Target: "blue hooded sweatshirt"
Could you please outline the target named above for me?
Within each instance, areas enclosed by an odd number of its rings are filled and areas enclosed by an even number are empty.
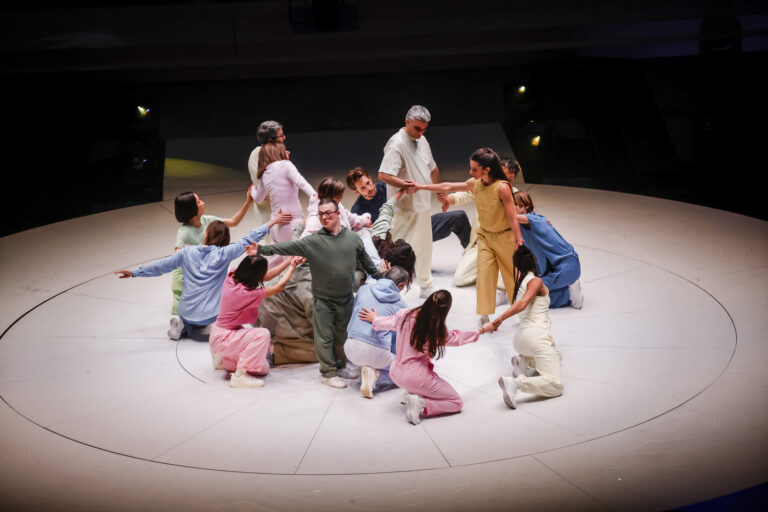
[[[362,308],[370,309],[374,306],[380,316],[387,316],[394,315],[398,310],[409,307],[402,298],[396,285],[391,279],[381,279],[370,285],[364,285],[360,287],[355,298],[353,313],[347,327],[348,336],[387,350],[392,350],[394,331],[374,331],[371,324],[358,318],[358,314]]]
[[[181,266],[183,270],[184,284],[178,308],[180,317],[193,323],[208,320],[218,315],[222,286],[227,274],[230,262],[242,255],[246,245],[261,240],[268,232],[268,225],[264,224],[236,242],[225,247],[200,245],[184,247],[173,255],[144,265],[132,271],[133,277],[153,277],[167,273]]]

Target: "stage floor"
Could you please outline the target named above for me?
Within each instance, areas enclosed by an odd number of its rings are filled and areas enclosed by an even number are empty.
[[[249,181],[246,174],[208,165],[171,161],[165,201],[66,221],[0,239],[2,298],[0,354],[0,489],[4,509],[213,510],[506,510],[519,507],[572,510],[664,510],[711,498],[768,481],[768,343],[768,223],[722,211],[646,197],[583,189],[521,184],[535,199],[536,206],[577,249],[582,263],[583,310],[564,308],[551,311],[552,331],[563,356],[564,396],[546,401],[524,396],[516,411],[505,406],[496,380],[509,373],[515,320],[475,344],[449,349],[435,369],[459,391],[465,403],[462,414],[425,419],[417,427],[406,422],[399,389],[362,399],[358,383],[338,391],[319,384],[318,364],[273,368],[262,389],[235,389],[212,367],[207,344],[166,338],[170,306],[169,277],[120,280],[111,272],[170,254],[176,229],[171,198],[184,187],[199,191],[212,214],[228,216],[239,208]],[[456,237],[436,242],[433,257],[434,284],[455,294],[448,327],[476,328],[474,287],[455,288],[450,281],[462,251]],[[252,227],[252,210],[232,235],[242,235]],[[419,305],[418,286],[404,296],[410,305]],[[445,176],[458,176],[463,170],[450,168]]]

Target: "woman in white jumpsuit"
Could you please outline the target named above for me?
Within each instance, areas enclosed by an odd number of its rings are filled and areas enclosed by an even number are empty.
[[[541,278],[536,276],[536,261],[532,251],[523,245],[514,253],[513,260],[516,272],[514,295],[516,301],[503,313],[492,322],[496,328],[506,319],[517,313],[520,315],[520,323],[514,338],[514,346],[519,355],[512,358],[513,376],[500,376],[499,383],[502,390],[505,403],[511,408],[516,408],[517,393],[521,391],[545,397],[556,397],[562,394],[560,354],[556,347],[550,330],[549,313],[549,292]],[[539,375],[528,376],[527,366],[535,368]]]

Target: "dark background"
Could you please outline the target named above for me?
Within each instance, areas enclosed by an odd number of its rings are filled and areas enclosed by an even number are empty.
[[[686,201],[768,219],[761,185],[766,168],[764,123],[768,39],[767,6],[761,1],[654,1],[642,2],[541,0],[534,5],[506,2],[288,0],[240,2],[47,2],[34,0],[1,8],[0,77],[4,100],[0,160],[4,192],[2,235],[85,214],[162,199],[163,163],[166,155],[167,140],[254,135],[259,121],[277,118],[293,132],[389,128],[400,127],[406,106],[419,102],[431,108],[436,126],[500,122],[524,168],[526,182],[606,189]],[[150,108],[146,117],[139,116],[138,105]],[[538,147],[529,143],[537,134],[542,138]]]

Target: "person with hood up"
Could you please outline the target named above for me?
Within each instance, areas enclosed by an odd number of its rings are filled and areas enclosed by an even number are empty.
[[[389,367],[394,358],[393,341],[394,331],[374,331],[371,324],[360,319],[358,315],[362,308],[370,309],[374,307],[384,316],[394,315],[399,310],[408,307],[400,295],[401,291],[410,285],[411,279],[409,272],[400,267],[392,267],[384,274],[384,278],[363,286],[358,290],[353,307],[353,313],[347,327],[347,339],[343,347],[348,360],[361,368],[361,394],[367,398],[373,398],[373,389],[381,390],[394,384],[389,375]]]

